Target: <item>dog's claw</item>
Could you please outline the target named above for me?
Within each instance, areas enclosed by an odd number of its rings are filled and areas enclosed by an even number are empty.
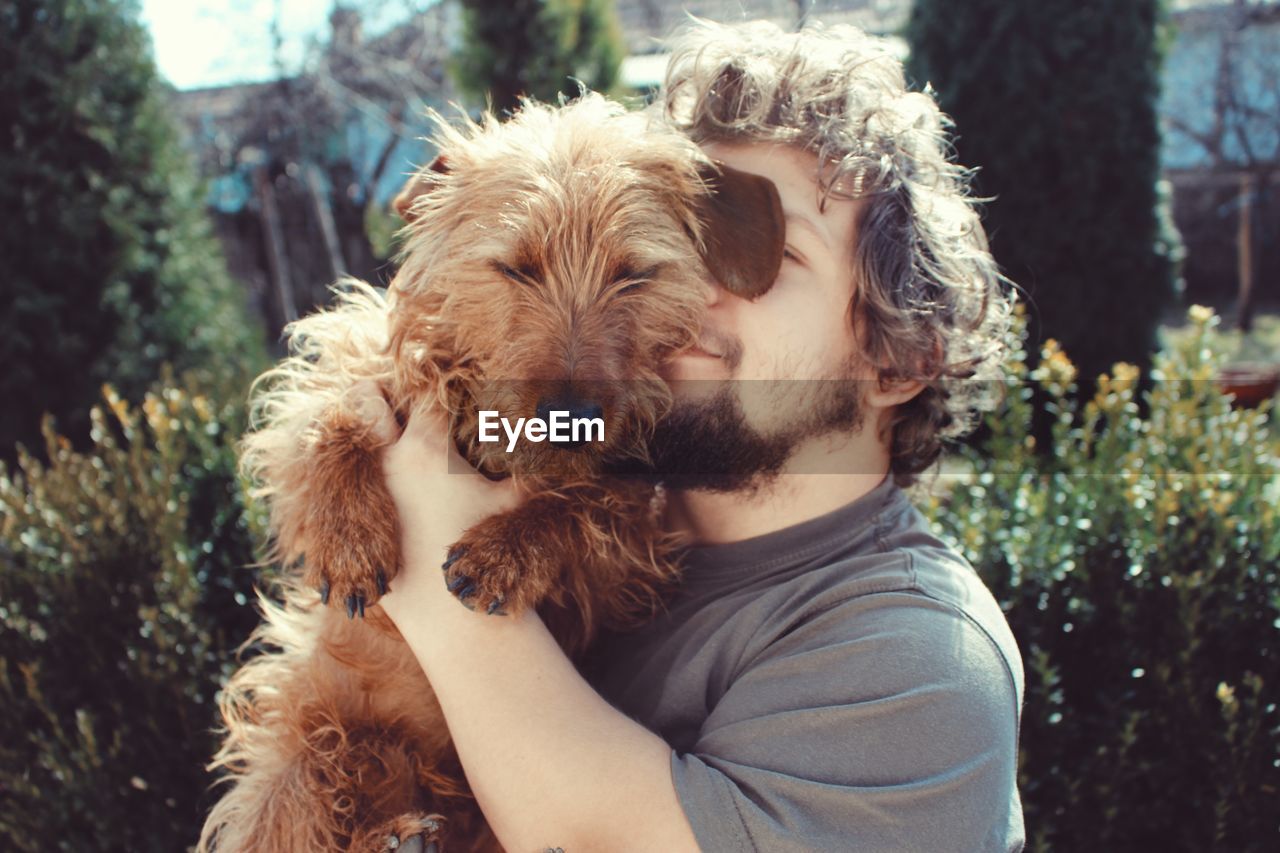
[[[447,572],[452,565],[459,559],[464,556],[467,551],[467,546],[459,546],[450,550],[442,566],[442,570]]]
[[[507,615],[506,611],[502,610],[501,606],[505,601],[500,595],[492,601],[486,611],[490,615],[498,615],[503,616]]]
[[[469,576],[464,575],[460,575],[452,581],[447,584],[448,590],[456,594],[460,588],[470,583],[471,580]]]
[[[389,589],[385,571],[379,570],[377,573],[376,579],[377,589],[380,596],[386,594]]]
[[[429,837],[437,833],[441,827],[440,821],[433,817],[426,817],[419,820],[420,830],[405,839],[396,833],[389,834],[385,841],[384,853],[392,851],[396,853],[439,853],[439,844],[435,841],[426,841]]]
[[[321,603],[327,606],[329,602],[331,589],[329,581],[324,581],[321,585],[319,591]]]
[[[461,601],[462,601],[474,595],[476,591],[473,583],[468,582],[464,587],[455,592],[456,597]]]
[[[365,615],[366,599],[362,592],[347,596],[345,601],[347,612],[349,619],[353,619],[358,612],[362,619]]]

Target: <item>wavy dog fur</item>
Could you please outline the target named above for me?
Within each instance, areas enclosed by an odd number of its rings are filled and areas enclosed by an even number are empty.
[[[258,380],[253,395],[253,429],[243,442],[243,468],[270,509],[273,559],[285,565],[280,604],[261,597],[264,620],[250,644],[263,650],[233,675],[220,701],[227,736],[212,764],[228,786],[202,828],[199,851],[389,850],[414,837],[446,840],[451,850],[497,848],[468,789],[431,686],[377,600],[399,568],[397,513],[382,476],[380,452],[396,438],[360,408],[375,388],[402,420],[427,406],[440,407],[452,417],[452,438],[471,463],[491,476],[513,476],[535,490],[525,505],[476,524],[455,547],[447,579],[470,578],[468,604],[488,609],[536,607],[568,654],[579,655],[601,627],[624,628],[650,619],[676,575],[672,540],[659,529],[654,490],[641,483],[606,479],[600,472],[606,461],[643,454],[646,438],[671,401],[655,367],[697,335],[705,298],[706,162],[692,143],[592,94],[559,109],[529,103],[512,120],[439,128],[437,161],[418,172],[396,204],[409,222],[403,263],[386,296],[360,282],[347,282],[333,307],[291,324],[290,357]],[[572,452],[528,442],[509,455],[475,443],[478,408],[529,417],[542,402],[589,395],[604,412],[607,441]],[[757,245],[726,252],[744,276],[763,267]]]

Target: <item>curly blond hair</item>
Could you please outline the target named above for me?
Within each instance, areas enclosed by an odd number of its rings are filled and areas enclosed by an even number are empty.
[[[1000,394],[1005,353],[1016,343],[1010,324],[1014,297],[993,260],[968,187],[970,173],[949,159],[948,121],[929,92],[909,92],[901,63],[888,42],[850,26],[823,27],[815,22],[798,32],[786,32],[765,21],[725,26],[697,19],[671,40],[672,56],[656,109],[697,142],[785,144],[817,155],[823,205],[830,196],[867,199],[849,260],[857,282],[849,314],[863,354],[878,368],[881,382],[921,378],[925,390],[896,410],[892,425],[891,470],[899,485],[907,485],[939,458],[944,440],[963,435]]]

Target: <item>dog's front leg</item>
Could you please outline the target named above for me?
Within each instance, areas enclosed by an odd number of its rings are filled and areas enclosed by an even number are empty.
[[[591,485],[535,494],[517,509],[491,516],[468,530],[450,550],[443,567],[448,588],[469,608],[490,613],[518,612],[545,603],[573,613],[562,640],[571,635],[585,642],[602,622],[612,625],[637,624],[650,618],[679,575],[674,553],[677,540],[660,530],[653,490],[643,486]]]
[[[310,451],[311,465],[307,514],[304,524],[306,583],[319,591],[326,604],[332,599],[345,608],[349,616],[364,615],[365,608],[384,594],[399,568],[399,531],[396,507],[384,479],[381,451],[395,439],[385,426],[345,407],[336,407],[325,414],[316,426]]]
[[[493,614],[523,611],[538,604],[558,585],[566,562],[582,552],[581,534],[564,496],[556,493],[534,495],[518,508],[491,516],[470,528],[451,549],[443,566],[447,586],[469,608]]]

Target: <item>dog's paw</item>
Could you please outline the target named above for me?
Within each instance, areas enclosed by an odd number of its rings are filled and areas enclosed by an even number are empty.
[[[469,609],[491,614],[519,613],[538,604],[561,583],[565,561],[573,561],[581,546],[576,537],[567,532],[573,529],[562,498],[554,495],[533,496],[518,508],[491,516],[472,526],[451,549],[442,567],[446,586]]]
[[[475,578],[465,570],[465,566],[458,569],[453,568],[468,552],[468,546],[459,544],[451,548],[441,568],[447,588],[467,607],[474,610],[475,606],[472,600],[476,592]],[[486,611],[494,615],[507,615],[506,611],[501,608],[501,604],[506,598],[499,593]]]
[[[440,835],[445,820],[438,815],[407,814],[395,819],[385,837],[381,853],[440,853],[441,848]]]
[[[506,573],[500,570],[496,572],[487,570],[485,559],[474,558],[471,546],[459,543],[452,548],[441,567],[447,587],[463,605],[472,610],[480,609],[491,615],[507,615],[509,611],[506,606],[511,592],[502,582]],[[501,555],[495,555],[492,549],[484,549],[482,553],[492,561],[497,556],[497,563],[490,561],[487,565],[501,565],[504,560]]]
[[[450,551],[442,567],[445,583],[458,600],[470,609],[494,615],[518,613],[539,603],[560,573],[560,568],[547,548],[539,544],[539,539],[498,515],[472,528]]]
[[[308,584],[316,589],[322,603],[326,605],[333,603],[345,609],[349,618],[365,615],[365,610],[387,592],[398,565],[398,550],[393,541],[389,544],[378,534],[353,533],[344,541],[332,540],[308,550],[306,560]]]

